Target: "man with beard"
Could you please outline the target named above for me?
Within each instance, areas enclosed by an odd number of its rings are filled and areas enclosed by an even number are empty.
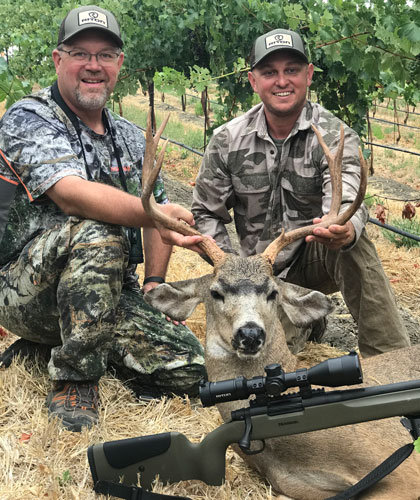
[[[242,255],[261,253],[281,232],[320,222],[324,214],[328,213],[331,200],[331,183],[327,160],[312,128],[316,126],[333,154],[337,151],[340,135],[340,126],[344,126],[345,139],[342,165],[343,185],[342,212],[353,201],[358,189],[360,176],[359,138],[355,132],[320,105],[306,100],[315,67],[308,60],[303,41],[298,34],[289,30],[277,29],[256,38],[250,56],[251,70],[248,74],[250,84],[262,101],[243,115],[216,129],[206,151],[195,186],[192,210],[199,230],[213,237],[224,250],[233,251],[225,226],[232,220],[229,210],[233,209]],[[280,252],[273,267],[274,273],[289,282],[325,293],[340,291],[358,327],[358,343],[361,354],[366,357],[409,345],[409,339],[396,305],[392,291],[374,247],[366,234],[367,210],[364,204],[346,224],[314,229],[314,234],[292,244]],[[320,341],[325,328],[325,320],[314,325],[309,329],[295,329],[284,313],[282,317],[289,346],[295,352],[299,351],[307,339]]]
[[[170,393],[197,394],[198,383],[205,373],[202,346],[186,326],[168,320],[145,303],[143,294],[164,281],[172,244],[194,248],[203,237],[184,237],[171,231],[155,227],[144,211],[140,200],[142,163],[146,144],[139,128],[104,107],[114,87],[124,58],[119,26],[113,14],[97,6],[86,6],[71,10],[60,25],[57,47],[52,53],[58,80],[53,86],[26,97],[9,109],[0,122],[0,149],[5,154],[0,163],[0,177],[8,182],[18,184],[3,237],[0,242],[0,324],[21,338],[0,357],[0,363],[7,367],[14,355],[47,350],[49,357],[48,370],[54,386],[47,399],[49,415],[58,417],[67,429],[79,432],[83,426],[89,427],[98,420],[98,381],[110,364],[123,378],[128,379],[138,394],[153,396]],[[165,214],[193,225],[192,213],[182,207],[169,203],[160,178],[154,187],[154,196]],[[144,233],[145,278],[141,291],[135,271],[141,258],[140,226]]]

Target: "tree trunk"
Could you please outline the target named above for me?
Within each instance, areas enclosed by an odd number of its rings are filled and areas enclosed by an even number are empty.
[[[148,83],[149,104],[150,105],[152,109],[151,111],[152,131],[154,135],[156,131],[156,119],[155,115],[154,98],[154,85],[153,81],[152,81]]]

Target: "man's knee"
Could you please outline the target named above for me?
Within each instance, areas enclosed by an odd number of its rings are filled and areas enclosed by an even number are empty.
[[[90,219],[80,219],[72,216],[69,220],[68,224],[70,228],[70,241],[69,243],[72,248],[78,248],[82,246],[97,246],[99,250],[102,247],[109,245],[119,245],[123,250],[127,251],[127,239],[124,233],[124,228],[120,226]]]
[[[97,288],[104,284],[115,283],[116,288],[122,287],[123,274],[128,262],[128,248],[122,227],[93,220],[81,220],[73,217],[69,219],[70,232],[68,260],[60,278],[60,288],[72,283],[71,288],[77,287],[76,282],[83,283],[90,288]]]

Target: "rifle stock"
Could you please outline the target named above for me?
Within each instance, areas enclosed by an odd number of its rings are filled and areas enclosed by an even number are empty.
[[[140,483],[146,489],[150,488],[157,475],[164,484],[185,480],[198,479],[210,485],[221,485],[225,478],[225,453],[229,444],[238,443],[243,437],[250,422],[250,440],[261,440],[288,435],[313,431],[391,417],[420,415],[420,380],[413,381],[361,389],[315,393],[313,397],[303,398],[285,395],[283,400],[288,402],[287,410],[283,408],[281,400],[273,411],[269,406],[242,409],[232,413],[233,420],[218,427],[198,443],[192,443],[182,434],[174,432],[127,439],[93,445],[88,448],[88,457],[94,483],[101,480],[123,483],[130,486]],[[416,434],[420,435],[420,429],[416,429]]]
[[[105,479],[109,481],[120,482],[129,485],[137,485],[139,475],[141,484],[146,489],[150,488],[157,474],[164,483],[193,479],[199,479],[210,485],[222,485],[225,475],[225,455],[227,447],[241,438],[244,428],[243,422],[233,422],[220,426],[210,433],[199,443],[191,443],[186,436],[177,432],[173,432],[133,438],[98,444],[90,446],[88,450],[88,456],[94,482]]]

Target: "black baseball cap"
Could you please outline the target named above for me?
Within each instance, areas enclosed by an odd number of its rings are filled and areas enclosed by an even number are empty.
[[[294,52],[307,63],[309,62],[305,51],[305,47],[302,39],[299,34],[291,30],[279,29],[275,29],[261,36],[256,39],[252,48],[250,56],[250,62],[251,70],[268,55],[275,51],[284,50],[288,50]]]
[[[120,49],[124,46],[121,37],[119,25],[114,15],[108,11],[102,8],[92,5],[75,8],[70,11],[62,21],[59,32],[57,45],[67,42],[71,37],[84,31],[87,29],[98,29],[109,34],[113,39]]]

